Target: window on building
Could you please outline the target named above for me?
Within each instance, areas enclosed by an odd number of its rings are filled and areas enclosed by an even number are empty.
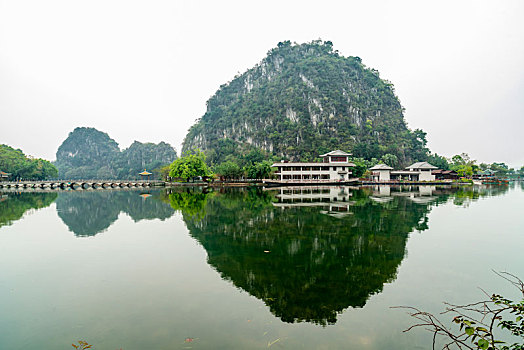
[[[345,162],[347,161],[347,157],[343,156],[332,156],[331,159],[332,162]]]

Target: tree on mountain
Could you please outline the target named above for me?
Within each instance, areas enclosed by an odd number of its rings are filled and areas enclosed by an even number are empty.
[[[172,146],[164,142],[156,143],[143,143],[135,141],[126,149],[121,151],[116,141],[112,139],[109,135],[94,128],[79,127],[72,131],[57,150],[55,164],[59,170],[60,178],[75,179],[109,178],[132,179],[137,178],[139,173],[145,169],[155,169],[162,166],[171,164],[177,157],[176,153]]]
[[[37,158],[28,157],[19,149],[15,149],[6,145],[0,145],[0,170],[11,174],[11,179],[29,179],[42,180],[50,178],[56,178],[58,175],[58,170],[53,164],[46,160]]]

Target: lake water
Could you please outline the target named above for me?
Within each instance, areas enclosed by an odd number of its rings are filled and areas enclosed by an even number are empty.
[[[421,330],[402,333],[414,321],[402,311],[391,306],[414,306],[436,313],[443,310],[442,302],[465,303],[483,299],[479,287],[511,297],[517,292],[491,270],[507,271],[524,278],[524,183],[516,183],[509,186],[450,188],[427,187],[312,188],[256,189],[197,189],[136,191],[132,190],[106,190],[42,192],[0,192],[0,349],[73,349],[71,343],[84,340],[100,349],[425,349],[431,348],[430,334]]]

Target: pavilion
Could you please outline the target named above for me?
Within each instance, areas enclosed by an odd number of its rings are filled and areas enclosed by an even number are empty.
[[[5,173],[7,172],[0,171],[0,181],[7,181],[10,175],[12,174],[9,173]]]
[[[144,170],[144,171],[138,174],[140,175],[142,180],[144,180],[145,177],[147,177],[147,179],[145,179],[149,181],[149,176],[153,174],[149,172],[145,169]]]

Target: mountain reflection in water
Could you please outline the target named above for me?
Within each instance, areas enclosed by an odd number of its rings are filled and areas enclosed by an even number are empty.
[[[381,291],[384,284],[394,280],[399,265],[404,257],[408,234],[414,230],[424,231],[428,226],[427,215],[431,207],[447,201],[452,194],[470,199],[494,193],[467,190],[412,186],[391,188],[385,187],[354,189],[339,187],[299,187],[270,190],[254,189],[227,189],[210,193],[187,190],[170,194],[171,206],[182,211],[184,220],[192,236],[200,242],[208,253],[208,263],[233,284],[265,302],[272,312],[286,322],[310,322],[323,325],[335,324],[338,313],[349,307],[363,307],[370,296]]]
[[[58,214],[61,219],[76,236],[93,236],[107,229],[112,223],[116,221],[121,212],[128,214],[134,221],[158,219],[163,220],[169,218],[174,214],[174,210],[167,204],[160,200],[164,192],[141,193],[136,191],[125,191],[121,190],[111,191],[100,190],[96,191],[74,192],[72,191],[60,193],[56,201]]]
[[[433,206],[451,202],[456,205],[466,206],[483,197],[499,195],[508,191],[508,186],[493,186],[448,188],[424,186],[389,187],[377,186],[360,188],[338,187],[292,187],[265,190],[261,188],[238,189],[234,188],[217,190],[189,188],[141,193],[137,191],[76,191],[41,193],[0,193],[0,226],[10,224],[19,219],[29,210],[49,206],[55,199],[58,215],[76,236],[92,236],[107,229],[122,212],[128,214],[134,221],[171,218],[175,211],[180,211],[191,236],[197,240],[207,252],[209,264],[226,280],[264,302],[273,314],[286,322],[309,322],[322,325],[335,324],[338,314],[349,307],[363,307],[371,295],[381,292],[385,283],[395,280],[398,267],[404,258],[408,234],[414,230],[423,231],[429,227],[428,214]]]

